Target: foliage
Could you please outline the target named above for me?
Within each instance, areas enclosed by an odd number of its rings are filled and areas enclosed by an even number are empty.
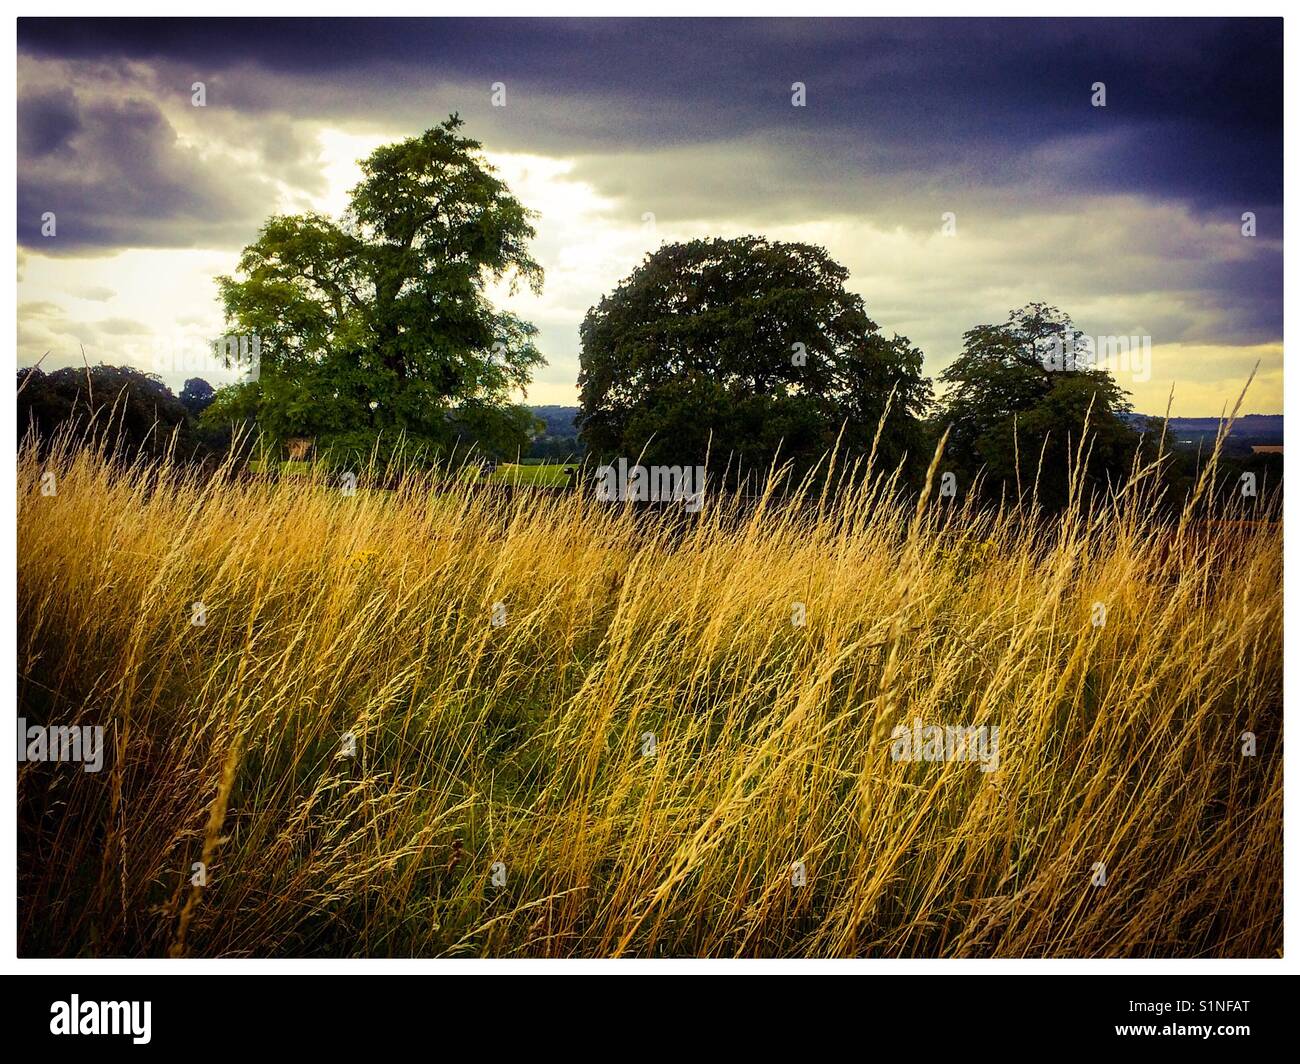
[[[866,313],[862,299],[844,288],[849,273],[820,247],[750,236],[666,245],[650,255],[619,287],[588,312],[581,329],[581,431],[588,448],[597,456],[640,458],[647,463],[727,465],[763,472],[776,457],[794,460],[796,471],[807,469],[833,447],[843,430],[841,445],[852,454],[867,451],[892,391],[894,398],[880,450],[881,461],[891,467],[908,455],[916,462],[921,444],[920,418],[929,402],[929,384],[921,375],[922,353],[903,337],[886,338]]]
[[[333,441],[350,451],[383,435],[404,437],[434,450],[451,446],[466,426],[473,426],[483,447],[508,452],[526,445],[525,421],[507,399],[512,389],[525,387],[542,358],[534,343],[536,328],[510,312],[495,310],[486,296],[487,284],[509,278],[512,289],[521,281],[540,292],[543,271],[528,251],[533,215],[518,202],[483,157],[479,143],[460,134],[462,121],[455,115],[423,135],[377,149],[362,163],[363,179],[351,192],[348,210],[338,222],[315,213],[272,217],[240,258],[237,276],[217,280],[230,332],[258,339],[259,380],[249,388],[261,430],[275,440],[307,435],[327,449]]]
[[[178,397],[191,416],[198,417],[214,400],[216,392],[210,383],[201,378],[190,378],[185,381],[184,386]]]
[[[96,438],[112,453],[160,455],[174,444],[178,457],[189,458],[204,450],[191,425],[187,409],[159,377],[128,366],[119,367],[101,365],[80,369],[69,367],[47,373],[37,368],[18,370],[17,423],[19,441],[32,429],[47,445],[61,429],[83,439]]]
[[[558,462],[580,461],[586,455],[586,446],[578,436],[579,430],[576,420],[581,408],[551,405],[530,407],[531,413],[541,421],[543,427],[532,440],[526,453],[526,458]]]
[[[980,476],[986,498],[1034,496],[1040,504],[1058,510],[1069,501],[1069,470],[1086,433],[1084,487],[1105,490],[1120,486],[1130,473],[1142,439],[1124,417],[1131,409],[1126,394],[1106,371],[1089,367],[1082,357],[1072,363],[1068,357],[1075,329],[1068,315],[1051,306],[1036,302],[1013,312],[1004,324],[978,326],[965,333],[963,351],[939,376],[947,390],[936,422],[950,430],[943,468],[959,470],[959,481],[969,487]]]

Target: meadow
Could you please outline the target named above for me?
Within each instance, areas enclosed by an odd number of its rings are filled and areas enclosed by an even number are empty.
[[[107,739],[102,772],[40,762],[19,765],[19,953],[26,956],[359,957],[1269,957],[1282,950],[1282,557],[1280,525],[1251,520],[1207,485],[1182,513],[1158,519],[1151,476],[1117,499],[1047,516],[1026,503],[987,513],[930,487],[919,499],[893,494],[889,475],[863,475],[745,503],[712,498],[694,518],[642,514],[580,493],[498,492],[436,473],[406,478],[397,490],[344,492],[315,471],[270,483],[165,464],[119,464],[65,438],[42,454],[28,441],[18,454],[18,713],[36,724],[103,725]],[[998,762],[897,760],[896,734],[915,723],[998,728]]]
[[[569,487],[570,479],[565,473],[566,465],[539,461],[531,461],[526,463],[500,463],[491,473],[485,473],[477,465],[462,465],[455,472],[462,482],[498,484],[529,487]],[[247,464],[250,471],[259,474],[273,474],[279,477],[317,477],[328,480],[331,475],[329,470],[307,461],[284,461],[274,464],[261,461],[252,461]],[[570,463],[567,468],[577,468],[577,463]]]

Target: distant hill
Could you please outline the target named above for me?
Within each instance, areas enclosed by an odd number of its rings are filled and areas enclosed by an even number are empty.
[[[1237,418],[1232,425],[1228,439],[1244,444],[1257,445],[1281,445],[1283,441],[1283,415],[1269,415],[1249,414]],[[1177,443],[1194,444],[1207,441],[1212,442],[1219,429],[1220,419],[1216,417],[1199,418],[1169,418],[1169,431]],[[1135,424],[1143,424],[1155,415],[1133,414],[1128,419]]]
[[[568,461],[580,459],[585,452],[585,448],[578,439],[578,429],[574,422],[580,408],[576,406],[545,405],[528,407],[532,414],[545,422],[546,428],[543,434],[534,439],[525,457],[557,461]]]
[[[546,435],[554,437],[577,437],[578,430],[574,422],[580,410],[578,406],[543,405],[545,406],[532,406],[528,408],[535,416],[543,420],[546,424]]]
[[[1256,443],[1272,443],[1281,444],[1283,440],[1283,415],[1260,415],[1253,414],[1242,416],[1233,422],[1229,436],[1247,438]],[[1218,418],[1170,418],[1170,429],[1179,434],[1208,434],[1212,436],[1217,432],[1220,423]]]
[[[1248,414],[1240,417],[1234,422],[1230,436],[1258,444],[1281,444],[1283,440],[1283,415]],[[546,422],[546,436],[553,438],[576,438],[578,431],[574,421],[580,410],[578,406],[529,406],[532,413]],[[1217,432],[1220,421],[1217,417],[1203,418],[1169,418],[1169,431],[1182,440],[1207,435],[1212,439]],[[1157,415],[1134,414],[1127,417],[1132,423],[1141,424]]]

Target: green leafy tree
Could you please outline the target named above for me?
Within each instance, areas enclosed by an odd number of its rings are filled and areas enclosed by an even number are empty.
[[[257,359],[258,381],[240,386],[239,406],[253,397],[259,427],[273,439],[312,435],[326,449],[333,439],[361,448],[381,433],[439,447],[452,444],[472,425],[480,444],[505,451],[526,446],[530,424],[508,400],[512,389],[525,387],[542,359],[534,343],[535,326],[492,306],[486,295],[487,284],[509,278],[512,292],[521,281],[540,292],[543,271],[528,251],[534,215],[519,203],[485,160],[478,142],[461,135],[462,120],[455,115],[422,135],[378,149],[362,162],[363,180],[351,191],[349,208],[338,222],[315,213],[272,217],[240,258],[237,276],[217,279],[230,333],[257,338],[245,346],[245,360]]]
[[[1126,395],[1109,373],[1089,365],[1093,353],[1078,336],[1070,317],[1054,307],[1037,302],[1012,312],[1005,323],[978,326],[965,333],[962,352],[939,376],[946,389],[936,422],[950,429],[943,468],[960,472],[959,482],[969,485],[981,474],[985,493],[991,498],[1029,496],[1037,483],[1037,501],[1053,509],[1066,505],[1070,471],[1086,429],[1084,486],[1093,490],[1119,486],[1128,475],[1142,438],[1125,417],[1132,411]]]
[[[886,338],[866,313],[862,299],[844,288],[849,272],[818,246],[748,237],[668,244],[649,256],[618,288],[587,313],[581,329],[581,435],[590,452],[606,459],[618,456],[664,464],[703,463],[708,453],[711,467],[765,471],[775,456],[792,460],[798,474],[834,446],[843,428],[842,446],[859,453],[869,448],[891,391],[895,393],[879,459],[891,467],[906,455],[923,461],[921,418],[930,399],[930,385],[921,374],[922,354],[904,337]]]

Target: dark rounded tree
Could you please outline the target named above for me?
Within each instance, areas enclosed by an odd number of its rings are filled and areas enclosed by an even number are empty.
[[[201,378],[195,377],[186,380],[178,398],[192,416],[197,417],[213,402],[216,392],[210,383]]]
[[[879,462],[891,467],[906,456],[923,462],[921,421],[930,398],[930,385],[922,375],[922,353],[904,337],[887,338],[867,315],[862,299],[844,288],[849,272],[818,246],[748,236],[666,245],[650,255],[616,290],[588,312],[581,329],[581,434],[591,454],[672,465],[709,463],[711,470],[762,474],[776,457],[792,460],[797,474],[809,468],[838,441],[851,454],[868,450],[892,391],[894,397],[879,449]]]
[[[169,452],[186,459],[204,450],[194,433],[186,408],[158,376],[127,366],[98,365],[91,367],[68,367],[46,373],[37,368],[18,370],[17,425],[19,442],[30,431],[45,445],[63,430],[79,441],[101,445],[107,453],[128,458],[142,455],[157,457]]]

